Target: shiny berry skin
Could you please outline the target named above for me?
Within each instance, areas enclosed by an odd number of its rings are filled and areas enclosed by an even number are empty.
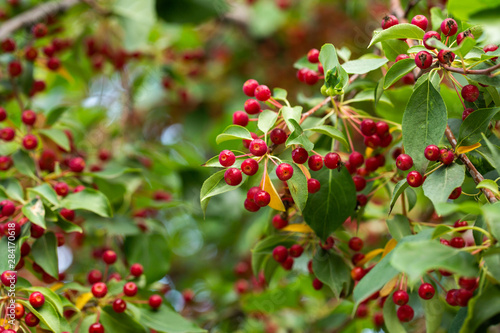
[[[474,38],[474,35],[469,31],[471,30],[467,30],[467,31],[462,32],[458,34],[456,39],[457,43],[459,46],[466,37]]]
[[[380,164],[376,157],[370,157],[365,160],[365,166],[367,173],[372,172],[379,168]]]
[[[341,159],[340,155],[334,152],[330,152],[332,153],[327,153],[324,158],[324,165],[329,169],[335,169],[339,167],[339,163],[341,162]]]
[[[244,127],[246,127],[247,126],[249,122],[249,118],[246,112],[242,111],[237,111],[233,113],[233,123],[234,125],[238,125]]]
[[[270,138],[273,143],[277,145],[285,143],[287,139],[287,135],[285,131],[283,129],[279,128],[274,128],[270,133]]]
[[[285,261],[281,263],[281,266],[286,270],[291,270],[293,266],[294,262],[294,259],[290,256],[288,256],[285,260]]]
[[[236,159],[234,153],[229,150],[223,150],[219,155],[219,162],[222,166],[227,167],[228,167],[232,166],[235,162]]]
[[[111,250],[108,250],[104,252],[102,256],[103,261],[107,264],[110,265],[115,263],[117,259],[117,253]]]
[[[228,168],[224,174],[224,178],[226,183],[231,186],[236,186],[240,184],[242,180],[242,174],[240,170],[236,168]]]
[[[422,69],[426,69],[429,68],[432,64],[432,57],[430,53],[426,51],[422,51],[418,52],[415,58],[415,62],[416,66]]]
[[[376,124],[376,134],[380,137],[382,138],[383,137],[389,132],[389,127],[387,123],[383,121],[378,121]]]
[[[389,146],[392,141],[393,138],[391,134],[388,134],[381,138],[380,147],[382,147],[384,148]]]
[[[104,333],[105,331],[103,325],[99,323],[95,323],[91,325],[90,325],[89,329],[89,333]]]
[[[397,157],[396,162],[396,164],[397,168],[403,171],[409,170],[413,165],[413,160],[410,155],[405,154],[401,154]]]
[[[360,127],[360,129],[362,133],[366,136],[370,136],[375,134],[376,132],[376,123],[371,119],[365,119],[361,122]]]
[[[134,263],[130,268],[130,272],[132,276],[137,277],[141,276],[143,274],[144,270],[142,265],[138,263]]]
[[[395,58],[395,62],[397,62],[404,59],[408,59],[409,57],[409,55],[405,54],[400,54]]]
[[[463,307],[467,306],[470,299],[473,295],[472,291],[465,289],[459,289],[455,294],[455,299],[458,305],[462,307]]]
[[[307,58],[310,63],[318,63],[319,61],[319,55],[320,51],[316,49],[314,48],[310,50],[309,51],[307,54]]]
[[[409,300],[409,296],[407,292],[402,290],[398,290],[393,293],[393,302],[398,305],[403,305],[407,304]]]
[[[421,174],[417,171],[410,171],[407,176],[407,180],[408,184],[412,187],[417,187],[421,186],[423,182],[423,178]]]
[[[478,99],[479,95],[479,89],[474,85],[469,84],[462,87],[461,95],[465,101],[471,102],[472,103],[476,101]]]
[[[275,261],[282,263],[287,259],[288,255],[288,251],[285,246],[279,245],[274,248],[272,252],[272,255]]]
[[[65,219],[69,221],[73,221],[75,217],[75,213],[74,210],[71,210],[66,208],[62,208],[60,212],[61,216]]]
[[[0,202],[0,217],[3,216],[11,216],[15,211],[15,206],[13,202],[9,200],[4,200]]]
[[[37,317],[32,313],[28,313],[25,318],[25,322],[28,327],[34,327],[38,325],[40,321],[38,317]],[[3,333],[4,333],[10,330],[5,330],[7,331],[3,331]],[[15,332],[14,330],[13,332]]]
[[[69,192],[69,188],[67,184],[63,182],[59,182],[54,186],[54,190],[55,190],[57,194],[63,197],[65,197]]]
[[[380,137],[376,135],[371,135],[373,136],[365,136],[364,141],[365,146],[369,147],[373,149],[374,149],[381,145],[381,141]]]
[[[453,237],[450,241],[450,246],[456,248],[461,248],[465,247],[465,240],[461,237]]]
[[[9,127],[5,127],[5,128],[0,129],[0,139],[1,139],[8,142],[13,140],[15,136],[15,130]]]
[[[245,199],[244,203],[244,207],[247,211],[252,212],[257,212],[261,207],[256,204],[252,198],[252,200],[248,199]]]
[[[434,38],[438,40],[439,41],[441,41],[441,35],[435,31],[429,31],[425,33],[423,37],[423,44],[427,49],[431,50],[435,49],[435,47],[428,45],[427,42],[429,39]]]
[[[314,194],[320,190],[321,186],[320,182],[316,179],[310,178],[307,182],[308,193]]]
[[[352,256],[351,260],[353,264],[354,265],[358,265],[359,262],[365,258],[365,255],[362,253],[356,253]]]
[[[247,199],[251,201],[254,201],[255,194],[262,190],[259,188],[261,187],[253,186],[255,187],[251,187],[247,192]]]
[[[441,149],[440,152],[440,161],[445,165],[449,165],[453,163],[455,157],[454,153],[450,150],[446,149]]]
[[[13,271],[5,271],[1,274],[0,278],[3,285],[9,287],[12,285],[10,284],[16,284],[17,282],[17,273]]]
[[[250,97],[254,97],[255,95],[255,91],[256,89],[259,85],[257,81],[253,79],[248,79],[243,85],[243,90],[244,94]]]
[[[319,76],[316,72],[312,70],[308,70],[304,75],[304,82],[309,85],[313,85],[317,83],[319,80]]]
[[[36,121],[36,119],[37,117],[35,112],[31,110],[25,110],[22,114],[21,120],[25,125],[32,126]]]
[[[34,292],[30,294],[29,299],[30,304],[35,308],[40,308],[45,303],[45,299],[44,295],[40,292]]]
[[[307,161],[309,157],[308,153],[304,148],[300,147],[298,147],[292,151],[292,159],[295,163],[299,164],[303,164]]]
[[[364,158],[362,154],[356,151],[354,151],[349,157],[349,162],[351,163],[353,167],[357,168],[364,164]]]
[[[365,178],[364,178],[360,176],[356,176],[352,177],[352,178],[355,185],[356,191],[362,191],[366,186],[366,182]]]
[[[362,239],[358,237],[353,237],[349,240],[348,244],[349,248],[354,251],[360,251],[363,247],[364,244]]]
[[[20,319],[24,316],[25,312],[25,309],[23,305],[19,303],[15,303],[14,307],[15,311],[15,317],[16,319]]]
[[[306,73],[310,70],[306,68],[302,68],[297,71],[297,77],[299,81],[304,82],[305,82],[305,77]]]
[[[474,291],[472,290],[476,289],[478,281],[477,278],[473,277],[469,278],[470,277],[460,277],[458,283],[460,287],[464,289]]]
[[[127,306],[126,302],[122,299],[119,298],[115,300],[112,305],[113,309],[116,313],[121,313],[125,311],[127,307]]]
[[[20,76],[23,70],[22,66],[20,62],[16,60],[14,60],[8,64],[8,71],[10,76],[12,77],[16,77]]]
[[[414,316],[414,312],[413,308],[408,305],[402,305],[397,311],[397,315],[398,319],[402,322],[408,322],[412,320]]]
[[[123,290],[124,294],[127,296],[132,297],[136,295],[138,291],[138,289],[137,285],[133,282],[128,282],[124,285]]]
[[[280,229],[282,229],[288,225],[288,221],[282,218],[280,214],[278,214],[273,217],[272,222],[273,227],[279,230]]]
[[[102,298],[105,296],[106,296],[108,290],[106,284],[102,282],[98,282],[92,285],[91,291],[95,298]]]
[[[399,23],[398,19],[393,15],[388,15],[384,17],[382,21],[381,26],[383,30],[387,29]]]
[[[255,194],[254,199],[255,204],[256,204],[260,207],[264,207],[270,204],[271,199],[270,195],[267,191],[261,190]]]
[[[290,179],[293,175],[294,169],[293,171],[293,167],[289,164],[285,163],[281,163],[277,168],[276,170],[276,174],[279,180],[280,179],[282,181],[286,181]]]
[[[85,161],[83,158],[79,157],[75,157],[75,158],[70,159],[68,165],[71,171],[76,172],[78,173],[83,171],[85,167]]]
[[[471,108],[467,108],[465,109],[464,110],[462,116],[462,120],[465,120],[469,115],[475,111],[475,109]]]
[[[36,136],[32,134],[28,134],[23,138],[22,142],[23,146],[26,150],[31,150],[36,149],[36,148],[38,145],[38,140]]]
[[[366,273],[364,269],[361,267],[354,267],[351,271],[351,276],[354,281],[358,281],[362,279]]]
[[[452,192],[449,197],[450,200],[454,200],[458,198],[458,196],[459,198],[462,192],[462,188],[460,187],[456,187],[458,188],[455,188]]]
[[[36,239],[41,237],[45,233],[45,229],[35,224],[31,224],[30,233],[31,231],[31,237]]]
[[[257,86],[254,93],[257,100],[262,101],[267,101],[271,96],[271,92],[269,88],[265,85],[261,85]]]
[[[427,283],[422,283],[424,284],[421,284],[418,290],[418,293],[421,298],[425,300],[427,300],[432,299],[435,293],[435,289],[431,284]]]
[[[304,250],[302,246],[298,244],[295,244],[291,246],[289,250],[289,253],[291,257],[297,258],[301,256]]]
[[[101,281],[102,279],[102,273],[98,270],[94,269],[89,272],[87,276],[87,280],[90,284],[94,284]]]
[[[252,114],[257,114],[261,112],[261,108],[259,102],[253,99],[249,99],[245,102],[244,106],[244,110],[249,114],[254,115]]]
[[[265,140],[257,139],[253,139],[255,140],[252,140],[249,146],[249,149],[252,154],[256,156],[262,156],[266,154],[268,150],[267,144],[263,141]]]
[[[438,53],[438,59],[440,63],[444,64],[449,65],[453,62],[455,58],[455,54],[452,52],[448,50],[440,50]]]
[[[241,169],[243,173],[249,176],[256,174],[259,168],[257,161],[251,158],[247,158],[242,162]]]
[[[446,301],[449,305],[454,306],[458,306],[457,301],[455,296],[456,296],[457,289],[451,289],[447,292],[446,297]]]
[[[323,166],[323,157],[319,155],[313,155],[309,157],[308,164],[309,168],[313,171],[319,171]]]
[[[318,290],[322,289],[323,285],[323,283],[317,278],[315,278],[312,283],[313,288],[316,290]]]
[[[458,26],[456,21],[454,19],[448,18],[442,21],[440,28],[442,33],[446,36],[452,36],[456,34],[458,30]]]
[[[424,154],[427,160],[432,161],[437,161],[440,157],[440,149],[435,145],[430,145],[425,148]]]
[[[423,15],[415,15],[411,21],[411,24],[418,26],[420,28],[425,31],[427,29],[428,23],[428,19]]]
[[[496,51],[498,48],[498,46],[493,44],[489,44],[484,47],[483,50],[485,53],[492,52]],[[495,57],[490,59],[493,61],[495,63],[498,58],[499,57]]]

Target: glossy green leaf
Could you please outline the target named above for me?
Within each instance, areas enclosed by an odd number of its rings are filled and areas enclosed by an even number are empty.
[[[482,137],[482,133],[485,133],[489,125],[492,118],[500,111],[500,107],[493,108],[479,109],[470,114],[463,122],[460,128],[458,140],[457,147],[463,146],[467,146],[472,145],[480,141]]]
[[[57,310],[54,307],[50,302],[46,302],[42,307],[36,309],[32,307],[28,301],[17,299],[16,301],[24,306],[28,310],[40,319],[41,323],[45,324],[46,326],[54,332],[62,332],[62,327],[66,327],[63,322],[67,323],[66,319],[58,314]]]
[[[45,217],[45,209],[44,207],[41,199],[34,199],[22,206],[22,211],[26,218],[28,218],[30,222],[31,222],[44,228],[45,229],[46,228]]]
[[[407,217],[398,214],[393,217],[394,218],[386,220],[389,231],[389,232],[394,239],[399,242],[401,239],[412,234],[411,228],[410,227],[410,223]]]
[[[346,62],[340,66],[349,74],[365,74],[381,67],[387,63],[389,59],[381,58],[376,59],[359,59]]]
[[[485,265],[486,270],[489,276],[496,281],[497,284],[500,284],[500,253],[498,252],[498,248],[496,248],[489,251],[485,252],[483,258]]]
[[[500,313],[500,288],[496,285],[490,285],[484,290],[471,298],[468,304],[468,311],[467,316],[460,331],[462,333],[477,332],[476,329],[488,319]]]
[[[406,23],[401,23],[381,31],[375,31],[373,36],[368,48],[378,42],[394,39],[412,39],[421,40],[426,32],[415,25]]]
[[[132,168],[115,164],[109,164],[101,171],[89,173],[84,173],[95,177],[106,179],[112,179],[117,178],[125,174],[134,173],[140,173],[143,171],[140,169],[136,168]]]
[[[35,166],[34,161],[29,154],[29,153],[23,150],[19,150],[13,154],[12,157],[14,164],[15,168],[22,174],[33,178],[35,177]]]
[[[141,321],[147,324],[148,327],[159,332],[172,333],[202,333],[207,331],[198,327],[184,318],[179,314],[165,305],[162,305],[158,310],[152,310],[148,307],[140,307]]]
[[[318,126],[306,129],[306,131],[311,131],[323,134],[328,136],[332,138],[333,139],[338,140],[347,150],[351,149],[343,133],[334,127],[329,125],[321,125],[319,126]]]
[[[5,179],[0,179],[0,187],[2,188],[9,198],[14,199],[12,200],[23,202],[24,200],[23,188],[21,186],[18,180],[13,178],[7,178]]]
[[[298,122],[297,122],[293,119],[289,119],[288,122],[290,122],[291,126],[293,126],[293,128],[292,132],[287,139],[286,143],[286,147],[288,147],[292,145],[299,145],[301,146],[308,151],[312,150],[314,147],[314,145],[308,138],[301,127]]]
[[[277,113],[269,110],[264,110],[259,114],[257,126],[260,130],[265,133],[269,132],[269,131],[274,125],[277,119],[278,115]]]
[[[390,203],[389,215],[391,213],[394,206],[400,196],[409,186],[409,184],[407,182],[406,177],[398,182],[394,188]]]
[[[13,247],[11,242],[9,242],[8,237],[0,237],[0,248],[5,250],[2,250],[4,255],[0,257],[0,271],[15,270],[15,267],[21,258],[20,249],[22,245],[30,236],[30,224],[28,223],[21,227],[21,236],[14,241]],[[8,256],[14,254],[14,258],[10,258]],[[8,230],[8,226],[4,224],[6,230]],[[12,260],[14,259],[14,263],[8,261]]]
[[[38,132],[43,136],[47,137],[67,152],[71,151],[70,142],[67,136],[63,130],[52,128],[48,129],[40,129]]]
[[[110,217],[113,215],[110,203],[107,197],[101,192],[90,188],[87,188],[82,191],[76,193],[72,193],[66,196],[60,203],[60,207],[74,210],[78,210],[78,209],[90,211],[98,215],[105,217]]]
[[[378,83],[376,89],[377,90],[370,89],[366,89],[359,92],[358,92],[354,98],[344,101],[344,104],[349,104],[358,102],[369,101],[373,101],[377,103],[382,103],[382,102],[390,106],[394,106],[388,97],[384,95],[383,94],[384,91],[381,85],[379,90],[379,88]]]
[[[150,32],[156,21],[156,16],[155,5],[156,1],[152,0],[142,0],[140,3],[133,0],[117,0],[112,2],[112,10],[118,22],[123,30],[123,45],[128,50],[134,50],[146,46]],[[170,4],[173,1],[169,1]]]
[[[65,315],[64,314],[64,309],[62,304],[61,299],[56,293],[49,288],[36,286],[32,286],[28,288],[23,289],[26,291],[30,293],[37,292],[41,292],[44,296],[46,300],[47,301],[52,304],[59,314],[61,316]]]
[[[287,92],[285,89],[279,88],[274,88],[273,91],[273,97],[274,99],[282,101],[286,101],[287,99]]]
[[[302,170],[294,163],[290,161],[283,161],[293,166],[294,171],[293,176],[287,182],[290,193],[299,211],[302,212],[306,205],[308,196],[307,185],[307,179]]]
[[[288,248],[295,243],[295,239],[291,237],[287,237],[280,235],[272,235],[274,236],[269,236],[258,242],[251,251],[252,253],[252,271],[256,277],[260,273],[266,264],[267,260],[274,260],[272,257],[272,252],[275,247],[279,245],[282,245]]]
[[[500,221],[500,202],[496,202],[496,203],[489,205],[485,205],[481,207],[484,215],[484,218],[486,222],[489,227],[489,230],[493,236],[497,239],[500,239],[500,223],[497,222]]]
[[[222,0],[215,0],[211,1],[203,0],[171,0],[167,1],[156,1],[156,11],[159,17],[165,21],[171,23],[198,24],[221,15],[228,9],[228,4]]]
[[[105,328],[107,333],[135,332],[145,332],[144,327],[137,321],[130,316],[130,312],[128,311],[121,313],[115,312],[111,306],[104,306],[100,314],[100,322]],[[147,325],[146,321],[141,323]]]
[[[224,131],[223,133],[218,135],[216,139],[216,143],[219,144],[225,141],[241,139],[250,140],[254,139],[251,136],[250,132],[244,127],[237,125],[229,125]]]
[[[390,302],[385,302],[383,307],[384,323],[387,328],[388,332],[389,333],[406,333],[406,331],[404,327],[397,317],[397,312],[396,306],[394,302],[388,301]]]
[[[57,279],[59,275],[58,266],[57,239],[53,232],[46,232],[43,236],[39,238],[33,243],[31,252],[36,263],[43,268],[44,271],[51,276]]]
[[[319,249],[313,257],[313,272],[318,279],[326,285],[330,287],[337,298],[343,290],[348,292],[351,281],[350,269],[346,264],[342,257],[335,253],[327,250]]]
[[[59,200],[57,194],[53,188],[47,183],[44,183],[44,184],[31,188],[28,189],[29,192],[37,195],[48,202],[49,203],[55,206],[59,206]]]
[[[412,71],[416,66],[415,61],[412,57],[407,59],[403,59],[397,62],[390,67],[385,76],[383,88],[387,89],[404,76]]]
[[[320,190],[314,194],[310,194],[305,208],[303,214],[305,221],[323,241],[342,225],[347,218],[353,214],[357,203],[356,196],[356,192],[352,178],[346,168],[339,170],[323,169],[315,173],[314,177],[320,182],[321,186]]]
[[[321,49],[320,52],[319,58],[320,62],[323,66],[324,70],[325,73],[330,70],[337,68],[338,65],[339,67],[339,63],[335,47],[331,44],[324,44]]]
[[[406,153],[412,157],[416,171],[424,172],[428,164],[428,162],[423,153],[428,145],[439,145],[441,139],[445,131],[447,124],[447,113],[446,106],[440,94],[434,87],[428,79],[416,89],[411,96],[406,108],[404,112],[402,125],[403,135],[403,142]]]
[[[436,333],[440,328],[442,321],[443,315],[445,310],[445,306],[436,294],[431,300],[425,300],[419,297],[421,303],[424,310],[425,315],[426,333]]]
[[[404,41],[402,41],[397,39],[395,40],[386,40],[382,42],[381,41],[382,48],[386,57],[391,61],[395,61],[396,57],[401,54],[406,54],[409,48],[408,44]]]
[[[236,189],[244,183],[244,180],[237,186],[231,186],[226,183],[224,179],[224,174],[227,170],[222,170],[212,175],[207,179],[206,179],[202,186],[200,193],[200,203],[203,211],[205,214],[208,204],[209,200],[214,196],[220,194]],[[245,177],[245,175],[242,176]]]
[[[444,166],[438,169],[429,175],[427,177],[422,187],[425,195],[432,201],[435,206],[440,203],[446,202],[454,189],[461,186],[465,178],[465,166],[454,163],[448,166]]]
[[[442,42],[434,38],[429,39],[426,43],[431,46],[433,46],[439,50],[443,49],[445,50],[449,50],[455,53],[455,54],[464,56],[476,45],[476,41],[475,39],[470,37],[466,37],[459,46],[453,47],[452,48],[448,47]]]
[[[483,188],[488,189],[494,193],[495,195],[500,196],[499,188],[498,184],[494,181],[490,179],[484,179],[478,184],[477,184],[476,188],[481,189]]]
[[[300,106],[290,107],[284,106],[282,109],[282,115],[288,128],[292,131],[294,130],[294,126],[291,122],[290,120],[295,120],[296,124],[300,122],[300,120],[302,112],[302,107]]]
[[[59,106],[52,109],[46,114],[46,118],[45,123],[48,125],[52,125],[57,122],[60,118],[69,108],[70,107],[64,106]]]
[[[500,172],[500,153],[497,147],[491,143],[491,141],[483,134],[482,133],[482,137],[492,157],[488,159],[488,162],[498,171],[496,172]]]

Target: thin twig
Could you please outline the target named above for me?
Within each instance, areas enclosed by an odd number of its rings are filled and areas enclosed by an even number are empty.
[[[485,69],[477,70],[471,70],[460,68],[452,67],[442,64],[441,66],[445,69],[449,71],[458,73],[463,74],[484,75],[488,75],[492,73],[495,70],[500,68],[500,63],[498,64],[493,66]]]

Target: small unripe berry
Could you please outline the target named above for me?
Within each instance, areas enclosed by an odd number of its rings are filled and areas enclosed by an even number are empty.
[[[432,57],[430,53],[426,51],[422,51],[418,52],[415,58],[415,62],[416,66],[422,69],[426,69],[429,68],[432,64]]]
[[[479,95],[479,89],[474,85],[468,84],[470,85],[465,85],[462,89],[461,94],[464,100],[465,100],[472,103],[476,101],[478,99]]]
[[[427,160],[432,161],[436,161],[439,159],[440,155],[440,149],[435,145],[430,145],[428,146],[427,146],[424,152],[424,154]]]
[[[428,23],[428,19],[423,15],[415,15],[411,21],[411,24],[415,25],[419,27],[423,30],[425,31],[427,29]]]
[[[417,171],[412,171],[408,173],[407,178],[407,183],[412,187],[417,187],[421,186],[423,182],[423,178],[421,174]]]
[[[252,154],[256,156],[262,156],[266,154],[268,150],[267,144],[266,144],[264,140],[259,139],[255,139],[253,140],[252,140],[249,146],[249,149]]]
[[[412,307],[408,305],[402,305],[397,311],[397,315],[398,319],[402,322],[408,322],[412,320],[414,316],[414,311]]]
[[[309,168],[313,171],[319,171],[323,166],[323,160],[322,156],[318,155],[311,155],[313,156],[309,157],[308,164]]]
[[[382,21],[381,26],[383,30],[387,29],[399,23],[398,19],[393,15],[388,15],[384,17]]]
[[[257,173],[259,166],[258,167],[258,162],[251,158],[247,158],[242,162],[241,169],[243,173],[249,176],[255,175]]]
[[[272,255],[275,261],[282,263],[287,259],[288,255],[288,251],[285,246],[279,245],[274,248],[272,252]]]
[[[274,128],[270,133],[270,138],[273,143],[277,145],[285,143],[287,139],[287,135],[285,131],[283,129],[279,128]]]
[[[448,18],[442,21],[440,28],[442,33],[446,36],[452,36],[456,34],[458,30],[458,26],[456,21],[454,19]]]
[[[421,284],[418,290],[418,293],[421,298],[427,300],[432,299],[435,293],[435,289],[431,284],[427,283],[422,283],[424,284]]]
[[[253,79],[250,79],[246,81],[243,86],[243,90],[244,94],[250,97],[254,97],[256,88],[260,85],[258,83],[257,81]]]
[[[409,170],[413,165],[413,160],[410,155],[405,154],[401,154],[397,157],[396,162],[396,164],[397,168],[403,171]]]
[[[310,178],[307,182],[308,193],[314,194],[320,190],[321,186],[320,182],[316,179]]]
[[[242,180],[242,175],[240,170],[236,168],[231,168],[227,169],[224,175],[224,178],[227,184],[231,186],[236,186],[240,184]]]
[[[249,122],[249,118],[247,114],[243,111],[235,111],[233,115],[233,124],[245,127],[247,126]]]
[[[257,86],[254,93],[257,100],[262,101],[267,101],[271,96],[271,92],[269,88],[265,85],[261,85]]]
[[[300,147],[298,147],[292,151],[292,159],[295,163],[299,164],[303,164],[307,161],[309,157],[308,153],[304,148]]]
[[[318,63],[319,61],[319,55],[320,51],[316,49],[314,48],[310,50],[307,55],[307,58],[310,63]]]
[[[276,174],[279,180],[280,179],[282,181],[286,181],[290,179],[293,175],[294,169],[293,171],[293,167],[289,164],[285,163],[281,163],[277,168],[276,170]]]
[[[235,162],[236,159],[234,153],[229,150],[223,150],[219,155],[219,162],[222,166],[227,167],[232,166]]]

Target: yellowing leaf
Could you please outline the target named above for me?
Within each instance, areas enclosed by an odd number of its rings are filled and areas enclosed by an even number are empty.
[[[463,154],[474,150],[482,146],[481,145],[478,141],[478,143],[468,146],[461,146],[457,148],[456,153],[459,154]]]
[[[313,233],[314,231],[306,224],[291,224],[282,229],[284,231],[302,233]]]
[[[57,73],[66,79],[70,84],[75,82],[71,75],[70,74],[65,68],[61,66],[57,71]]]
[[[311,177],[310,171],[302,164],[298,164],[298,166],[302,171],[306,177],[308,179],[312,178]]]
[[[367,147],[365,151],[365,155],[367,158],[371,156],[374,151],[372,148],[368,147]]]
[[[59,289],[64,286],[64,283],[59,282],[55,284],[50,287],[51,290],[54,291],[58,290]]]
[[[87,304],[89,300],[93,298],[93,294],[90,292],[82,294],[78,297],[75,303],[75,306],[80,310]]]
[[[396,285],[399,277],[399,276],[400,275],[396,276],[391,280],[384,285],[384,286],[380,291],[380,296],[383,297],[388,296],[392,291]]]
[[[376,249],[371,251],[365,255],[365,256],[357,265],[361,266],[365,264],[378,255],[384,252],[384,250],[380,248],[381,249]]]
[[[391,251],[394,249],[397,244],[397,241],[394,239],[390,239],[392,240],[389,240],[385,247],[383,252],[382,257],[383,258]]]
[[[261,188],[269,193],[271,197],[271,202],[270,200],[269,206],[273,209],[280,211],[285,211],[285,208],[281,199],[274,186],[269,177],[269,174],[266,172],[264,179],[264,183],[261,182]]]

